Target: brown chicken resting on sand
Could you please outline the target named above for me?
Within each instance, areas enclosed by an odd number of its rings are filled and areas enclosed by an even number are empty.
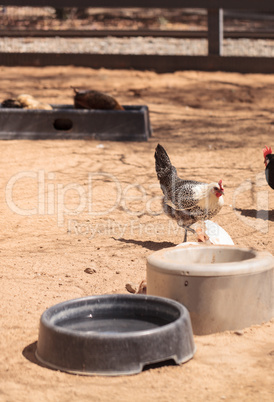
[[[183,227],[185,231],[184,243],[187,241],[187,231],[196,232],[190,226],[198,221],[203,221],[211,218],[219,212],[224,203],[223,195],[224,191],[221,180],[209,184],[192,180],[184,180],[178,177],[176,169],[171,163],[168,155],[162,146],[158,144],[155,150],[155,166],[157,175],[164,195],[163,200],[163,204],[164,212],[171,218],[176,220],[179,226]]]
[[[111,96],[102,92],[93,90],[78,91],[76,88],[73,88],[75,93],[74,98],[74,104],[75,108],[86,109],[91,109],[114,110],[125,110],[118,102],[118,101]]]

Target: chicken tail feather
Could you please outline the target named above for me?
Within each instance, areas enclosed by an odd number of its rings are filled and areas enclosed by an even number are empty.
[[[158,179],[161,181],[163,179],[175,173],[176,175],[176,170],[174,166],[172,166],[171,162],[167,153],[163,147],[159,144],[158,144],[155,150],[155,167]]]

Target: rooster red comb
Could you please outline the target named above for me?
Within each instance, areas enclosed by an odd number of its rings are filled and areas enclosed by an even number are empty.
[[[218,185],[219,183],[220,190],[224,191],[224,189],[222,185],[222,180],[219,180]]]
[[[267,155],[272,154],[272,150],[270,146],[269,149],[266,145],[264,149],[263,150],[263,154],[265,159]]]

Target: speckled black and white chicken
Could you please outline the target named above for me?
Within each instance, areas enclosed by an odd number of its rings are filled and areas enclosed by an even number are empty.
[[[209,184],[192,180],[184,180],[178,177],[176,169],[171,163],[168,155],[162,146],[158,144],[155,150],[155,166],[157,175],[164,195],[163,200],[163,204],[164,212],[171,218],[176,220],[179,226],[183,227],[185,231],[184,243],[187,241],[187,231],[196,232],[190,226],[196,222],[210,219],[218,213],[224,204],[224,198],[223,200],[224,191],[221,180]]]

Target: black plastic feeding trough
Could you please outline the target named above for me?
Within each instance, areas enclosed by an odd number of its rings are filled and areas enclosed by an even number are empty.
[[[23,139],[86,139],[124,141],[146,141],[151,135],[148,106],[124,106],[124,110],[103,110],[75,109],[73,105],[52,105],[53,110],[4,108],[0,106],[0,140]]]
[[[102,295],[70,300],[51,307],[41,315],[40,326],[36,355],[39,361],[48,367],[76,374],[91,375],[118,375],[139,373],[146,365],[172,360],[177,364],[185,362],[192,358],[195,352],[191,323],[187,309],[179,303],[170,299],[144,295]]]

